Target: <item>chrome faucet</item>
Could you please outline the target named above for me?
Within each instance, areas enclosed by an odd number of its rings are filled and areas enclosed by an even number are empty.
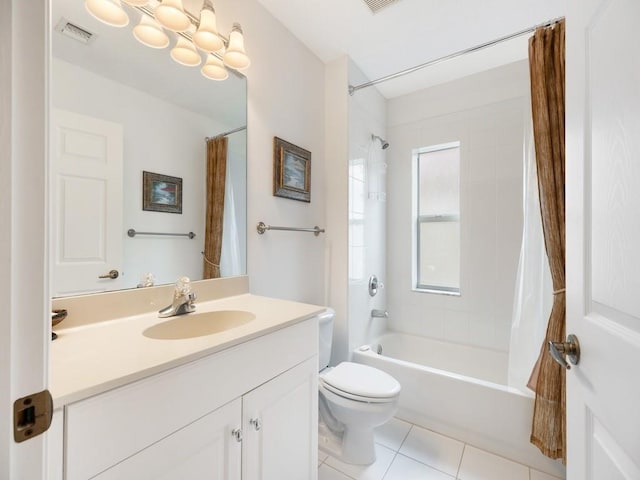
[[[374,318],[388,318],[388,313],[386,310],[374,309],[372,310],[371,311],[371,317]]]
[[[165,318],[194,312],[196,309],[194,302],[196,299],[196,293],[191,291],[190,279],[187,277],[180,277],[176,282],[173,299],[172,303],[158,312],[158,316],[161,318]]]

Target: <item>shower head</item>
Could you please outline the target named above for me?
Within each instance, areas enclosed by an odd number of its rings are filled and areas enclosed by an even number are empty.
[[[381,147],[383,150],[388,148],[389,147],[389,143],[387,141],[380,137],[376,135],[372,134],[372,140],[378,139],[381,143]]]

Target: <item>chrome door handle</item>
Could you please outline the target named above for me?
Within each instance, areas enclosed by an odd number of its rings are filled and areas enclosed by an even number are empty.
[[[569,370],[571,367],[566,361],[564,357],[566,354],[571,364],[576,365],[579,363],[580,355],[580,347],[579,342],[576,336],[572,334],[569,334],[566,342],[555,342],[549,341],[548,346],[549,352],[557,363]]]
[[[119,277],[119,273],[117,270],[113,269],[114,270],[110,270],[107,274],[98,276],[98,278],[103,279],[116,279]]]

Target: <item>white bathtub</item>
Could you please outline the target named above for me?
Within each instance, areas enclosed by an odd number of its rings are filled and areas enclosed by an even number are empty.
[[[508,357],[506,353],[444,342],[422,337],[396,333],[387,333],[368,346],[353,351],[353,361],[373,366],[387,372],[398,380],[402,386],[397,417],[466,442],[470,444],[525,464],[554,475],[564,476],[564,468],[559,461],[553,461],[544,456],[529,442],[530,430],[533,409],[533,397],[506,386]],[[381,355],[375,353],[379,344],[383,350]]]

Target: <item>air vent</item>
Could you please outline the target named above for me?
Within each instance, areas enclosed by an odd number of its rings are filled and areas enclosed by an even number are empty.
[[[374,14],[378,12],[382,9],[388,6],[398,2],[400,0],[363,0],[369,8]]]
[[[62,34],[71,38],[84,44],[88,44],[94,38],[94,34],[90,32],[84,28],[78,26],[70,22],[63,18],[61,18],[56,27],[55,30]]]

